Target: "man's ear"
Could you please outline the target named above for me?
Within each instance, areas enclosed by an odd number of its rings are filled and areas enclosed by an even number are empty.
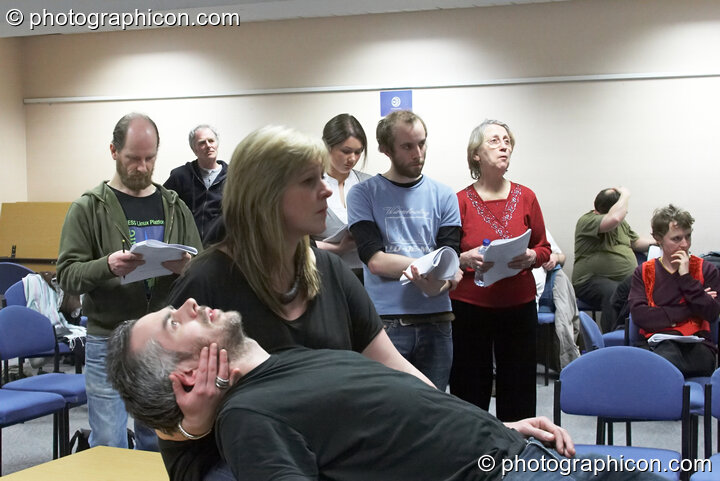
[[[191,387],[195,385],[197,378],[198,369],[195,367],[183,366],[181,362],[172,373],[181,381],[181,383],[185,386]]]

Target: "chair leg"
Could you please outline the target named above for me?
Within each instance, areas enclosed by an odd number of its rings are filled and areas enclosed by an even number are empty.
[[[631,422],[628,421],[624,424],[626,424],[626,445],[628,446],[632,446],[631,431]]]
[[[59,373],[60,371],[60,357],[59,348],[57,340],[56,339],[55,346],[55,347],[53,359],[53,372],[55,373]]]
[[[548,386],[549,382],[549,365],[551,353],[551,334],[549,326],[555,326],[552,324],[543,325],[543,341],[545,352],[545,359],[544,378],[545,386]]]
[[[597,418],[596,437],[596,444],[600,445],[605,444],[605,422],[604,418],[599,417]]]
[[[698,416],[693,415],[691,418],[691,424],[690,449],[690,459],[696,459],[698,456],[699,428],[698,424],[699,420]]]
[[[58,430],[58,452],[60,458],[69,454],[69,408],[66,406],[60,413],[60,422]]]
[[[57,412],[53,414],[53,459],[58,459],[59,455],[59,427],[61,423],[60,418],[60,414],[61,413]]]

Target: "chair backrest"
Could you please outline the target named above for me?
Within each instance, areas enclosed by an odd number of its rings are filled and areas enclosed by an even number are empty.
[[[633,322],[632,313],[628,317],[629,321],[628,322],[628,341],[630,346],[636,346],[640,344],[645,339],[641,336],[639,332],[639,327]]]
[[[21,265],[9,262],[0,262],[0,292],[4,293],[10,286],[27,275],[35,272]]]
[[[0,359],[5,360],[21,357],[27,357],[42,352],[54,350],[56,341],[54,329],[50,320],[38,312],[23,306],[9,306],[0,310]]]
[[[596,323],[586,312],[580,311],[579,315],[581,332],[583,337],[586,351],[592,351],[606,347],[605,346],[601,331]]]
[[[720,367],[712,375],[709,382],[704,386],[705,390],[704,419],[704,429],[705,457],[708,458],[712,455],[712,418],[720,419]],[[717,446],[720,451],[720,431],[718,429],[716,439]],[[717,425],[720,427],[720,420]]]
[[[634,251],[638,266],[639,265],[640,265],[648,260],[648,252],[640,252]]]
[[[27,300],[25,294],[23,281],[21,280],[13,284],[6,290],[4,295],[6,302],[8,306],[16,305],[23,306],[27,306]]]
[[[686,418],[689,407],[689,389],[686,394],[684,376],[672,363],[651,351],[628,346],[613,346],[587,353],[568,364],[560,373],[560,387],[559,406],[562,411],[569,414],[596,416],[621,420],[677,420]],[[687,395],[688,402],[683,401]]]
[[[720,369],[717,369],[712,375],[710,384],[712,391],[712,399],[710,405],[711,410],[711,414],[713,417],[720,418]]]

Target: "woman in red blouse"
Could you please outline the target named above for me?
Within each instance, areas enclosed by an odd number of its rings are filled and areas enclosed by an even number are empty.
[[[541,210],[534,192],[505,178],[516,140],[507,125],[496,120],[486,120],[471,133],[467,151],[470,173],[475,182],[457,193],[462,222],[460,267],[464,270],[464,276],[456,290],[451,293],[455,318],[453,325],[454,357],[450,380],[452,394],[488,410],[493,382],[493,354],[496,362],[496,416],[503,421],[513,421],[535,415],[536,395],[535,385],[536,369],[535,347],[537,316],[534,278],[530,270],[548,261],[551,251],[545,236],[545,226]],[[474,270],[487,271],[493,264],[484,262],[478,250],[484,239],[509,239],[523,234],[528,228],[532,230],[528,249],[509,263],[508,267],[520,270],[517,274],[486,287],[477,287],[474,282]]]

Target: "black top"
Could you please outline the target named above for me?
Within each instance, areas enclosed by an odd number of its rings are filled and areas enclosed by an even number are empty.
[[[349,351],[311,350],[299,348],[274,355],[247,375],[230,390],[216,421],[216,441],[236,478],[245,481],[264,481],[277,479],[355,481],[449,480],[464,481],[499,479],[502,459],[515,456],[525,447],[524,438],[485,411],[448,394],[429,387],[413,376],[390,369],[381,364]],[[496,460],[496,470],[488,474],[477,468],[478,457],[489,455]]]
[[[372,302],[358,279],[339,257],[318,249],[314,249],[321,282],[321,293],[309,303],[306,311],[297,319],[290,321],[281,318],[260,301],[235,263],[224,253],[218,249],[210,249],[193,260],[184,274],[174,283],[169,299],[171,305],[178,307],[192,296],[199,304],[223,310],[239,311],[242,316],[246,334],[257,341],[266,351],[273,352],[292,347],[301,346],[317,349],[324,348],[363,351],[383,327]]]
[[[221,166],[221,170],[209,188],[205,186],[197,159],[172,170],[169,177],[164,184],[165,188],[176,191],[181,198],[189,208],[193,215],[204,246],[210,243],[206,239],[210,225],[214,219],[221,215],[221,204],[224,184],[227,176],[228,164],[218,159],[217,163]]]

